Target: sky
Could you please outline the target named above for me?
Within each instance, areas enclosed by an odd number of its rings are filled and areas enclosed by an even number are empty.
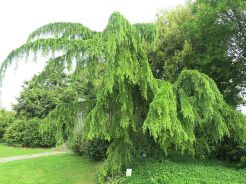
[[[55,22],[68,22],[81,23],[92,30],[101,31],[104,29],[112,12],[117,11],[121,12],[131,23],[144,22],[150,22],[156,20],[156,15],[160,9],[169,9],[179,5],[185,4],[186,0],[41,0],[37,1],[33,0],[2,0],[0,3],[0,21],[1,25],[0,32],[0,64],[12,50],[24,44],[30,33],[43,25]],[[38,58],[38,63],[27,62],[24,60],[18,60],[18,63],[22,63],[18,67],[13,66],[9,69],[3,82],[1,106],[9,110],[11,109],[11,104],[16,103],[16,97],[18,97],[22,88],[23,82],[31,79],[33,75],[38,73],[44,68],[45,58]],[[27,61],[31,61],[30,57]]]

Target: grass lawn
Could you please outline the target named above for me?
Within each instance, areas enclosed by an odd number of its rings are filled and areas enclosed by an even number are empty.
[[[52,149],[39,148],[35,149],[27,148],[20,148],[12,147],[2,144],[0,144],[0,158],[7,157],[15,156],[19,156],[23,155],[39,153],[43,152],[47,152],[51,150]]]
[[[53,156],[43,157],[32,159],[15,161],[7,163],[0,164],[0,183],[3,184],[91,184],[96,183],[97,179],[96,175],[99,164],[95,162],[90,161],[81,157],[67,153],[69,154],[64,154]]]
[[[121,177],[111,180],[111,184],[179,184],[246,184],[246,169],[240,169],[228,163],[214,160],[201,160],[193,159],[188,156],[180,156],[175,154],[161,161],[146,160],[145,162],[139,163],[131,167],[133,170],[133,174],[131,178]],[[100,163],[91,161],[71,153],[68,153],[59,155],[43,157],[32,159],[15,161],[6,163],[0,163],[0,184],[79,184],[90,184],[97,183],[97,172]],[[2,145],[0,145],[0,156],[6,156],[21,155],[46,151],[46,149],[33,149],[13,148]]]
[[[133,168],[133,174],[131,178],[122,177],[114,181],[114,183],[131,184],[246,184],[246,169],[240,169],[234,166],[227,163],[213,160],[204,161],[192,159],[187,157],[176,156],[172,156],[165,160],[159,162],[155,161],[149,161],[144,164],[139,165]]]

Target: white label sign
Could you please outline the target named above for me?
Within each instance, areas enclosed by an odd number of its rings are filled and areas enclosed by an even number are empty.
[[[126,172],[126,177],[131,177],[132,173],[132,169],[127,169]]]

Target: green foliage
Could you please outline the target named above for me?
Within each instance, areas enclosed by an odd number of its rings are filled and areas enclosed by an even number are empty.
[[[196,69],[206,74],[214,80],[227,103],[234,107],[244,103],[243,97],[246,79],[245,76],[246,67],[245,62],[246,61],[245,48],[246,43],[245,36],[245,3],[241,0],[218,0],[212,1],[202,0],[191,2],[186,7],[178,7],[173,10],[160,12],[157,21],[159,36],[157,40],[157,47],[155,52],[151,54],[150,61],[155,76],[167,80],[174,82],[176,80],[183,69]]]
[[[106,159],[106,154],[109,144],[109,142],[104,140],[96,139],[98,140],[86,140],[88,141],[82,140],[82,139],[80,134],[75,134],[72,139],[71,137],[68,143],[68,148],[78,154],[89,158],[92,160],[98,161],[102,161]]]
[[[168,153],[168,150],[172,144],[174,144],[182,149],[182,146],[186,147],[187,145],[190,146],[190,142],[192,144],[195,138],[192,136],[189,137],[183,127],[181,122],[178,118],[177,109],[177,101],[175,92],[171,83],[161,81],[160,85],[160,89],[158,91],[155,95],[155,97],[151,103],[150,103],[148,115],[144,123],[143,127],[145,131],[149,131],[151,135],[159,144],[166,154]]]
[[[223,183],[227,184],[236,183],[244,183],[246,179],[245,175],[246,169],[236,169],[235,165],[228,164],[214,160],[200,160],[192,159],[188,156],[182,156],[174,154],[163,160],[148,160],[140,164],[139,163],[134,165],[133,170],[132,177],[119,176],[117,179],[113,179],[107,183],[129,184],[158,184],[162,183],[173,184],[185,183],[190,184],[198,184],[205,183],[209,184],[218,183]]]
[[[35,76],[28,82],[26,82],[23,90],[20,95],[17,99],[17,103],[13,105],[13,109],[16,113],[17,116],[29,118],[46,118],[49,113],[50,112],[55,109],[56,105],[60,103],[60,101],[69,101],[73,100],[73,96],[74,94],[69,91],[68,87],[70,78],[64,72],[64,67],[57,65],[54,71],[47,76],[44,75],[48,72],[45,70],[40,74]]]
[[[0,110],[0,139],[2,139],[4,135],[4,134],[9,126],[15,121],[14,113],[12,112],[8,112],[4,110]]]
[[[158,28],[158,34],[156,50],[150,54],[149,60],[154,76],[158,78],[167,80],[173,82],[177,79],[183,69],[193,69],[194,67],[193,61],[191,57],[193,50],[190,40],[189,36],[187,35],[188,31],[186,29],[186,24],[192,17],[191,13],[187,7],[180,6],[173,10],[160,12],[157,19],[156,24]]]
[[[246,147],[245,145],[239,144],[233,140],[227,137],[225,137],[214,151],[215,158],[222,160],[226,160],[232,162],[237,163],[238,166],[242,167],[246,167],[246,158],[245,160],[246,152]]]
[[[62,57],[58,56],[59,59],[52,57],[48,62],[48,66],[50,62],[58,60],[67,61],[61,63],[66,64],[66,68],[70,69],[72,60],[74,58],[81,60],[81,58],[79,59],[77,58],[81,57],[81,52],[83,52],[86,46],[88,45],[86,39],[89,39],[97,33],[94,33],[84,26],[80,24],[68,23],[53,23],[44,26],[31,33],[26,43],[19,48],[12,51],[4,61],[2,65],[0,71],[1,69],[0,79],[3,79],[5,73],[8,66],[12,64],[15,59],[24,57],[24,56],[28,57],[30,53],[34,53],[34,58],[36,58],[37,54],[40,53],[45,56],[46,55],[53,54],[57,51],[65,53]],[[55,65],[51,64],[50,63],[51,67],[46,67],[47,75],[54,71],[48,69]]]
[[[139,24],[135,24],[134,26],[140,34],[141,38],[142,36],[142,40],[144,43],[144,47],[148,52],[152,52],[155,47],[158,35],[158,33],[156,24],[152,23],[141,23],[143,24],[137,23]]]
[[[38,75],[33,77],[31,81],[25,83],[24,89],[21,93],[20,97],[17,100],[17,104],[13,105],[13,109],[16,113],[16,117],[26,119],[14,124],[17,125],[9,131],[6,140],[11,144],[24,146],[35,147],[41,146],[42,147],[49,147],[54,145],[55,137],[57,133],[55,125],[51,126],[48,131],[51,132],[51,137],[48,137],[48,132],[43,130],[42,135],[39,131],[39,127],[44,124],[42,119],[46,118],[50,112],[54,110],[59,103],[64,102],[69,102],[74,100],[74,96],[75,92],[71,90],[69,86],[70,82],[70,76],[64,73],[64,67],[59,62],[60,57],[59,56],[56,62],[49,62],[48,65],[54,65],[53,72],[49,72],[49,67]],[[27,129],[28,125],[32,126],[36,126],[36,128],[28,130],[23,134],[22,129]],[[23,123],[23,125],[19,124]],[[39,118],[41,119],[34,119]]]
[[[245,36],[246,28],[245,26],[246,22],[246,18],[245,13],[246,7],[242,0],[221,0],[213,1],[199,0],[190,5],[192,14],[194,15],[194,20],[189,23],[188,28],[190,31],[190,37],[193,36],[192,42],[195,60],[199,60],[197,68],[202,72],[206,73],[214,80],[228,103],[234,107],[243,103],[243,99],[241,93],[244,94],[245,82],[245,73],[246,69],[245,65],[246,57],[246,34]]]
[[[17,115],[29,118],[33,118],[36,117],[41,118],[45,118],[48,114],[51,111],[55,108],[57,103],[58,103],[56,94],[44,89],[40,88],[32,88],[34,89],[25,90],[17,100],[17,104],[13,105],[13,110],[16,111]]]
[[[45,130],[50,125],[56,125],[58,144],[72,136],[82,113],[83,117],[81,128],[82,141],[105,140],[110,142],[107,152],[107,157],[100,173],[100,182],[104,182],[106,176],[117,174],[128,167],[133,160],[141,158],[144,154],[150,155],[152,148],[166,154],[170,153],[175,149],[182,152],[189,152],[193,154],[199,154],[203,152],[210,152],[211,147],[217,145],[224,136],[229,136],[238,143],[245,144],[246,140],[246,119],[242,114],[234,110],[224,102],[223,98],[213,80],[206,75],[194,70],[180,71],[186,67],[181,67],[175,79],[170,82],[155,78],[149,62],[150,56],[154,49],[156,34],[154,25],[131,25],[120,13],[116,12],[111,15],[107,26],[103,32],[95,33],[89,39],[71,38],[56,38],[38,39],[32,42],[28,42],[18,49],[12,52],[2,65],[1,76],[3,76],[7,66],[13,62],[13,58],[30,51],[36,52],[41,51],[45,54],[59,50],[63,52],[63,57],[51,59],[46,67],[43,77],[48,76],[57,65],[62,66],[71,65],[72,58],[76,60],[76,66],[69,89],[75,94],[73,100],[62,102],[48,116]],[[188,56],[191,50],[189,40],[181,39],[182,51],[169,61]],[[38,31],[38,34],[46,34],[46,30]],[[51,29],[55,25],[50,25],[44,29]],[[54,32],[58,29],[65,30],[57,25]],[[82,84],[77,86],[81,82]]]
[[[29,36],[27,42],[30,42],[34,40],[32,39],[38,39],[41,37],[47,36],[51,36],[55,38],[59,38],[78,39],[87,39],[91,37],[92,36],[92,32],[87,28],[81,24],[77,23],[73,23],[62,22],[58,23],[53,23],[43,26],[39,28]]]
[[[202,74],[197,71],[189,71],[187,70],[182,72],[172,88],[171,83],[162,82],[161,88],[157,92],[152,102],[151,102],[147,118],[144,123],[144,130],[148,129],[150,133],[159,143],[165,152],[174,144],[177,150],[188,151],[194,154],[196,153],[196,148],[199,148],[199,144],[202,144],[201,148],[205,151],[210,152],[209,146],[213,146],[219,142],[224,136],[232,136],[239,142],[245,143],[245,133],[241,134],[235,133],[235,128],[237,132],[243,131],[245,132],[246,119],[242,114],[235,112],[225,103],[214,82],[204,74]]]
[[[33,147],[50,147],[55,145],[55,139],[54,135],[56,130],[55,127],[52,131],[41,134],[39,130],[41,123],[42,125],[42,120],[37,118],[33,118],[35,119],[25,120],[26,119],[21,120],[17,120],[9,127],[4,135],[4,139],[8,144],[16,146]]]

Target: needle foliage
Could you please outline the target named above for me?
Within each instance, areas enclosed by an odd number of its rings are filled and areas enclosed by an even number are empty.
[[[82,138],[86,140],[103,139],[111,142],[107,151],[107,158],[104,163],[101,174],[103,180],[105,176],[117,174],[128,166],[133,159],[139,158],[144,154],[150,154],[155,147],[167,154],[174,149],[184,152],[196,154],[198,147],[209,152],[210,148],[218,143],[223,137],[228,136],[240,143],[246,143],[246,121],[244,116],[229,107],[224,101],[215,83],[206,75],[194,70],[184,70],[177,79],[172,83],[154,77],[148,61],[148,51],[154,48],[157,34],[157,30],[154,24],[130,24],[120,13],[116,12],[111,15],[107,26],[103,32],[93,32],[79,24],[63,23],[56,23],[47,25],[32,33],[26,44],[13,51],[4,62],[1,68],[1,77],[3,77],[8,66],[18,57],[30,52],[36,53],[40,52],[45,55],[58,51],[62,52],[63,57],[58,58],[63,61],[56,64],[62,64],[69,69],[72,65],[72,61],[76,60],[76,66],[72,74],[74,82],[80,81],[87,90],[81,88],[78,97],[85,99],[61,104],[50,114],[47,120],[50,123],[56,123],[59,131],[71,135],[78,120],[78,113],[83,111]],[[52,70],[52,65],[48,63],[43,77],[47,77]],[[57,59],[53,58],[48,61],[54,63]],[[43,34],[47,38],[40,38]],[[58,138],[62,139],[61,133]]]

